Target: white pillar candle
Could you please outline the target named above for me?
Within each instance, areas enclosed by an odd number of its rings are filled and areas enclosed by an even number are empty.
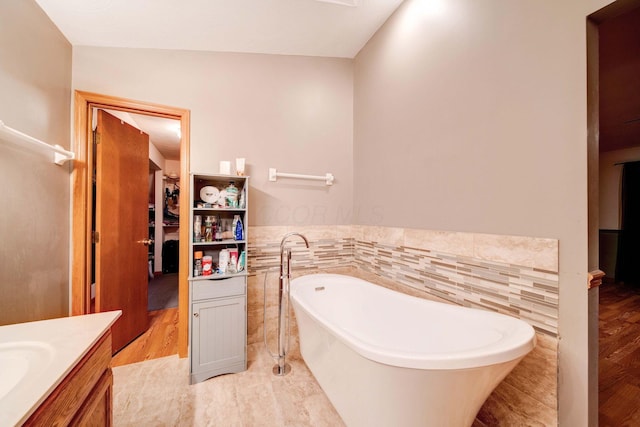
[[[231,171],[231,162],[229,161],[220,161],[220,168],[219,173],[223,175],[230,175]]]
[[[245,172],[245,158],[236,158],[236,172],[238,176],[244,176]]]

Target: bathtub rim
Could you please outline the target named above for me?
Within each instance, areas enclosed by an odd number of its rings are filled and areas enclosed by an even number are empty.
[[[330,273],[305,274],[292,280],[290,286],[290,296],[295,309],[299,308],[316,321],[342,342],[367,359],[391,366],[418,369],[444,370],[465,369],[475,369],[521,359],[534,349],[537,341],[535,329],[525,321],[505,314],[426,299],[399,292],[354,276]],[[300,299],[295,290],[299,284],[310,281],[315,279],[345,279],[358,281],[377,288],[379,292],[383,292],[398,298],[415,299],[420,300],[427,305],[435,305],[448,307],[454,311],[473,311],[484,317],[498,317],[516,325],[523,336],[518,339],[518,343],[507,348],[502,347],[494,349],[496,343],[491,343],[482,350],[459,352],[455,354],[439,354],[419,352],[398,351],[365,341],[321,317],[316,312]]]

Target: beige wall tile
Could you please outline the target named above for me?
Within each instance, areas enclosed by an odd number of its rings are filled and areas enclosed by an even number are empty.
[[[402,246],[404,243],[404,229],[402,228],[375,226],[366,226],[362,228],[363,240],[373,241],[380,244],[394,246]]]
[[[354,233],[353,227],[355,226],[349,225],[339,225],[337,226],[336,227],[336,237],[339,239],[343,239],[354,238],[353,232]]]
[[[356,240],[363,241],[364,239],[365,229],[369,227],[368,226],[358,225],[352,225],[351,228],[352,233],[352,237]]]
[[[249,243],[258,243],[262,244],[272,242],[278,242],[279,244],[281,238],[286,234],[287,230],[287,226],[249,226],[247,234]]]
[[[313,241],[331,239],[336,239],[337,233],[337,227],[333,225],[306,225],[304,226],[291,226],[287,227],[287,232],[297,232],[303,234],[310,242]]]
[[[484,234],[474,234],[474,250],[473,257],[491,261],[501,262],[558,272],[558,240],[554,239],[538,238],[515,236],[508,236]]]
[[[466,256],[473,256],[473,234],[456,232],[427,230],[419,229],[405,229],[404,236],[404,245],[408,247],[423,249],[445,253]]]

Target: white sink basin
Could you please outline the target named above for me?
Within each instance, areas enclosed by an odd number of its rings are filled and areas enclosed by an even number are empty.
[[[28,419],[64,379],[89,350],[121,315],[120,311],[59,318],[0,326],[0,427],[8,426],[23,425]]]
[[[41,372],[46,369],[53,359],[55,352],[54,347],[47,343],[32,341],[19,341],[13,342],[0,343],[0,401],[12,390],[21,383],[29,381],[38,377]]]

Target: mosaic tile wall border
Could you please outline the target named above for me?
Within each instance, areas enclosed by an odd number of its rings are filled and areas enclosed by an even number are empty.
[[[293,268],[313,271],[336,267],[354,267],[461,305],[486,309],[512,315],[527,321],[539,331],[557,337],[559,286],[557,268],[557,240],[547,239],[443,232],[385,227],[349,226],[330,227],[313,226],[294,229],[308,236],[312,248],[306,250],[302,241],[291,241],[294,251]],[[254,237],[249,239],[249,274],[254,275],[279,267],[280,239],[289,229],[285,227],[256,227]],[[518,262],[500,262],[506,259]]]
[[[558,301],[558,279],[556,273],[544,270],[501,263],[482,261],[472,258],[440,253],[422,249],[382,245],[366,241],[356,241],[355,246],[355,263],[358,268],[395,281],[400,284],[425,291],[433,295],[464,306],[482,308],[518,317],[528,322],[538,330],[557,336]]]

